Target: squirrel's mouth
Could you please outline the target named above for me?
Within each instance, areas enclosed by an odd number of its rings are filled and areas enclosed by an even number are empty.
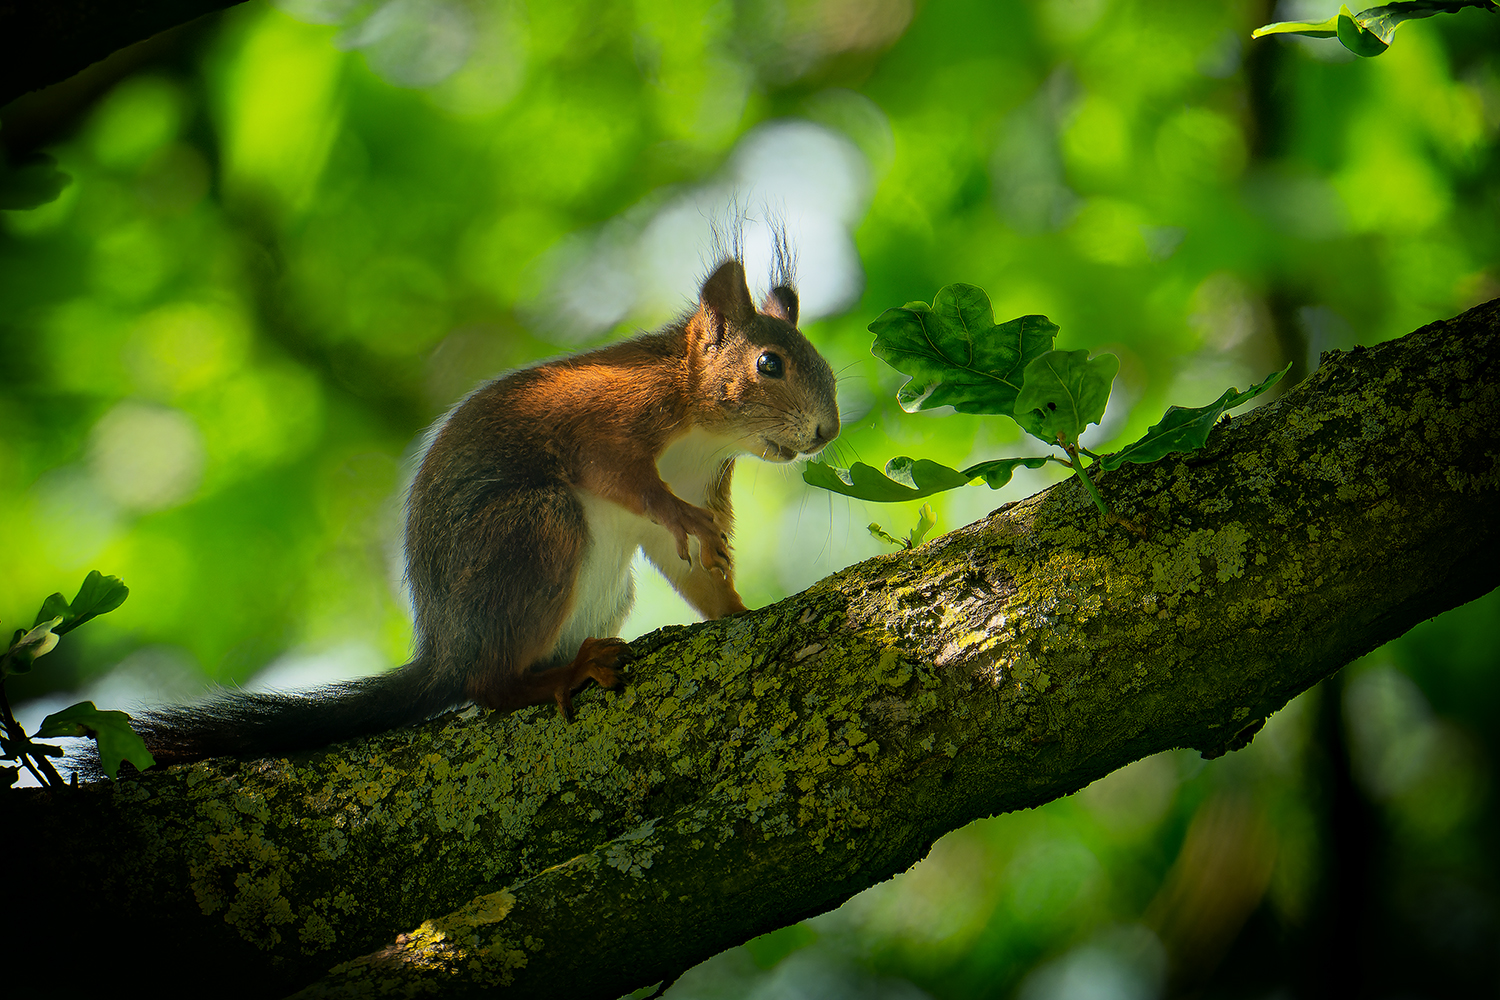
[[[760,454],[763,461],[782,463],[790,462],[797,458],[800,453],[763,436],[762,441],[764,446]]]

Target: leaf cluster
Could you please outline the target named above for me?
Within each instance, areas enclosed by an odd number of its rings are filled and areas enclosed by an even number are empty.
[[[114,779],[122,762],[127,760],[140,770],[154,765],[154,760],[130,725],[130,718],[125,712],[98,710],[91,701],[83,701],[46,717],[36,733],[28,736],[16,720],[4,692],[5,677],[29,672],[37,659],[55,649],[60,636],[98,616],[119,608],[130,592],[119,578],[91,571],[71,602],[58,592],[45,599],[31,630],[17,630],[9,648],[0,657],[0,722],[4,731],[0,738],[0,760],[16,761],[18,765],[0,767],[0,785],[8,787],[17,781],[21,766],[31,771],[42,784],[60,788],[65,783],[47,758],[61,756],[63,751],[54,745],[33,742],[32,736],[44,738],[89,736],[96,740],[102,768]]]
[[[1095,456],[1078,443],[1083,430],[1102,419],[1120,363],[1114,354],[1090,357],[1088,350],[1064,351],[1053,348],[1059,328],[1043,315],[1029,315],[996,324],[989,296],[976,286],[959,283],[940,288],[932,303],[914,302],[887,310],[868,327],[875,337],[871,352],[909,377],[896,393],[899,404],[909,413],[948,405],[963,413],[1009,416],[1034,437],[1065,452],[1067,459],[1052,455],[1000,458],[957,470],[929,460],[899,456],[887,462],[883,472],[861,462],[846,469],[810,462],[802,476],[810,485],[864,500],[886,502],[919,499],[982,479],[994,490],[1007,484],[1018,467],[1039,468],[1050,461],[1069,467],[1079,476],[1102,514],[1111,513],[1086,470],[1083,455],[1096,459],[1105,471],[1127,462],[1149,463],[1174,452],[1187,452],[1202,447],[1218,418],[1229,409],[1260,395],[1281,379],[1290,365],[1243,392],[1231,388],[1209,406],[1194,408],[1172,407],[1143,437],[1113,456]],[[900,544],[882,531],[877,536]]]

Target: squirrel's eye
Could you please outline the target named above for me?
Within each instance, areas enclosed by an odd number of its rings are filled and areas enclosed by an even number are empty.
[[[761,355],[757,362],[757,369],[761,374],[771,378],[784,378],[784,363],[780,356],[774,353],[766,352]]]

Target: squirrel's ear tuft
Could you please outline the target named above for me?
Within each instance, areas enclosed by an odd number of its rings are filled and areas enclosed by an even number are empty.
[[[748,288],[745,272],[739,261],[731,259],[723,262],[703,284],[700,295],[700,306],[697,319],[703,321],[698,325],[696,345],[705,350],[716,348],[722,343],[729,326],[745,326],[755,312]]]
[[[797,323],[799,306],[797,293],[787,285],[781,285],[772,289],[765,298],[761,306],[761,313],[779,318],[795,327]]]

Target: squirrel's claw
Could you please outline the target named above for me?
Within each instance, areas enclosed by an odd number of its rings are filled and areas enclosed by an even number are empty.
[[[691,567],[694,561],[690,539],[698,540],[698,562],[705,571],[716,571],[727,580],[731,560],[728,547],[728,534],[720,526],[713,512],[682,501],[674,496],[676,507],[673,516],[657,520],[676,538],[678,556]]]
[[[625,679],[618,669],[637,657],[624,640],[615,637],[591,638],[584,640],[574,661],[565,668],[557,668],[562,674],[559,682],[552,692],[562,717],[571,724],[575,717],[572,700],[573,692],[582,688],[591,680],[602,689],[617,690],[625,686]]]

